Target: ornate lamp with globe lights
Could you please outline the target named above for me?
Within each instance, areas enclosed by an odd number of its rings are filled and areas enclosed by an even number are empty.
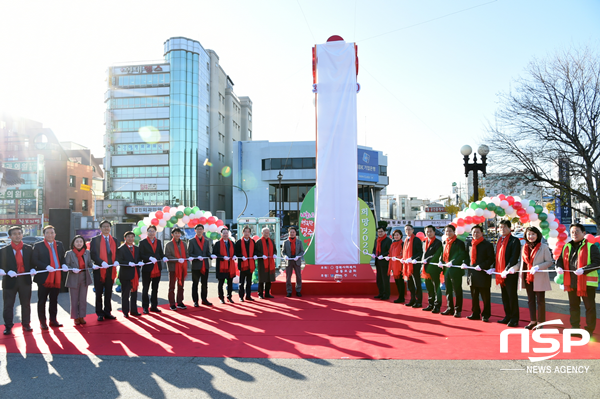
[[[464,158],[465,176],[468,177],[470,171],[474,171],[473,178],[474,197],[473,201],[479,201],[478,171],[482,171],[484,178],[486,175],[486,171],[487,163],[486,159],[489,152],[489,147],[486,145],[480,145],[477,151],[481,157],[481,163],[478,163],[477,158],[477,153],[474,154],[473,159],[473,163],[469,163],[469,157],[472,152],[472,148],[468,145],[464,145],[460,151]]]

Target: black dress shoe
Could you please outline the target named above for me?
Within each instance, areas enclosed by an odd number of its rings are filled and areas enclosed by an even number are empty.
[[[59,328],[64,326],[56,321],[51,321],[49,324],[50,328],[51,327]]]
[[[233,299],[231,298],[233,297],[229,297],[227,298],[230,303],[235,303]]]
[[[496,321],[501,324],[508,324],[510,320],[511,319],[506,318]]]
[[[399,298],[395,300],[394,299],[394,303],[400,304],[404,304],[405,302],[403,298]]]
[[[439,314],[440,312],[440,308],[438,307],[434,307],[433,311],[432,309],[432,314]]]
[[[302,294],[299,292],[297,292],[296,295],[298,297],[302,297]]]
[[[152,312],[161,313],[162,311],[158,308],[150,308],[151,313]]]
[[[518,322],[514,322],[512,321],[507,324],[509,328],[510,327],[518,327]]]
[[[432,311],[434,308],[434,306],[430,305],[428,306],[427,307],[422,309],[422,311]]]
[[[49,330],[49,329],[48,325],[44,322],[41,322],[40,325],[41,330]]]
[[[170,310],[175,311],[177,310],[177,307],[173,305],[174,306],[170,306]]]
[[[411,307],[416,303],[413,301],[409,301],[409,302],[405,304],[405,306],[410,307]]]
[[[220,303],[222,304],[226,304],[225,303],[224,299],[220,299]]]
[[[193,306],[195,307],[199,307],[199,303],[197,302],[198,301],[194,302]]]
[[[264,299],[264,296],[262,294],[258,294],[258,298],[260,299]]]
[[[251,297],[246,297],[246,300],[249,301],[256,301]]]
[[[375,299],[381,299],[382,296],[381,295],[377,295],[377,296],[372,297]]]
[[[143,310],[143,314],[149,314],[149,310],[145,308]]]
[[[239,298],[240,302],[244,302],[245,301],[244,297],[241,297]]]
[[[265,297],[266,298],[273,298],[275,297],[270,294],[266,294]]]
[[[184,310],[188,308],[182,303],[181,304],[177,304],[177,308],[179,309],[183,309]]]
[[[213,306],[213,304],[212,303],[207,301],[208,300],[203,300],[202,303],[202,305],[209,306]]]
[[[138,312],[131,312],[131,315],[134,316],[139,317],[143,315]]]
[[[448,308],[443,312],[440,314],[445,315],[453,315],[454,313],[454,309],[452,308]]]
[[[105,315],[104,318],[108,320],[116,320],[116,317],[110,314],[109,315]]]
[[[24,332],[31,332],[34,330],[29,326],[22,326],[23,333]]]
[[[459,311],[455,311],[454,315],[452,315],[456,318],[461,318],[461,312]]]
[[[537,322],[532,322],[530,323],[526,326],[525,327],[526,329],[531,330],[537,325]]]
[[[411,307],[414,308],[422,308],[422,304],[418,303],[416,303]]]
[[[483,316],[482,321],[487,323],[488,321],[489,323],[489,317],[484,317]]]
[[[100,321],[104,321],[104,316],[98,316],[97,320]]]
[[[11,329],[12,328],[6,328],[3,332],[4,335],[10,335],[12,334]]]
[[[287,293],[286,296],[288,298],[292,297],[292,294],[291,293]]]
[[[472,320],[480,320],[480,316],[477,316],[473,314],[469,315],[471,316],[467,316],[467,319]]]
[[[125,319],[126,318],[129,318],[129,314],[124,314]]]

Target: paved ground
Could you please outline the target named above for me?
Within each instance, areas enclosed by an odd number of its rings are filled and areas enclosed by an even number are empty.
[[[123,396],[160,398],[167,397],[257,398],[266,397],[307,397],[314,398],[347,397],[449,397],[557,397],[600,398],[600,360],[546,361],[534,364],[527,361],[345,360],[209,358],[151,357],[117,357],[30,355],[24,358],[19,354],[0,355],[0,397],[66,397],[115,398]],[[565,294],[553,285],[554,290],[547,294],[547,311],[568,313],[568,305]],[[59,321],[69,323],[69,301],[68,292],[59,295]],[[159,296],[161,305],[166,303],[167,285],[164,273]],[[208,296],[215,297],[217,292],[216,281],[211,271]],[[185,284],[185,303],[191,304],[191,280]],[[88,298],[88,313],[94,313],[94,295],[90,287]],[[549,373],[532,373],[532,366],[549,367]],[[113,308],[120,309],[120,294],[115,294]],[[568,367],[581,367],[582,373],[567,373]],[[500,292],[493,292],[493,300],[500,303]],[[32,321],[37,319],[36,308],[32,305]],[[38,300],[35,283],[32,304]],[[520,296],[522,306],[526,306],[526,297]],[[467,298],[468,288],[465,283],[464,287]],[[18,308],[15,321],[19,323]]]

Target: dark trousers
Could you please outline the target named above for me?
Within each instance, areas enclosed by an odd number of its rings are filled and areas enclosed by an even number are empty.
[[[95,269],[93,273],[94,279],[95,296],[96,301],[95,302],[96,314],[99,316],[107,316],[111,314],[112,308],[112,288],[114,281],[108,276],[112,276],[112,268],[108,268],[110,269],[106,269],[106,278],[104,284],[101,280],[100,271]],[[102,300],[104,296],[104,307]]]
[[[251,270],[247,270],[243,271],[240,271],[239,287],[238,290],[240,298],[244,298],[248,299],[251,298],[252,275]]]
[[[508,318],[510,322],[518,323],[520,317],[519,313],[518,296],[518,274],[509,274],[504,281],[505,281],[505,285],[501,287],[501,293],[505,314],[505,318]]]
[[[438,308],[442,307],[442,296],[440,280],[440,273],[430,273],[431,279],[425,279],[426,288],[428,293],[428,301],[429,305]]]
[[[230,298],[232,297],[233,287],[233,279],[232,277],[228,277],[223,279],[218,279],[218,295],[221,300],[225,299],[224,298],[224,293],[223,286],[226,279],[227,281],[227,297]]]
[[[410,302],[413,302],[417,304],[422,304],[422,288],[420,274],[420,269],[417,265],[413,265],[413,271],[412,275],[408,277],[407,285],[410,292],[411,297]]]
[[[134,291],[132,291],[132,280],[121,280],[122,296],[122,310],[125,315],[127,315],[131,312],[132,313],[138,313],[137,306],[137,298],[138,294],[137,289]]]
[[[159,277],[151,278],[151,272],[142,272],[142,308],[147,310],[150,304],[152,309],[156,309],[158,305],[158,287],[161,279],[160,275]],[[151,297],[149,295],[150,286],[152,288]]]
[[[460,312],[462,311],[463,299],[462,281],[463,271],[455,268],[448,268],[445,273],[446,295],[448,308],[453,309],[456,311]],[[456,303],[454,303],[454,296],[456,296]]]
[[[49,297],[49,314],[51,322],[57,322],[57,301],[60,290],[59,288],[48,288],[43,285],[38,285],[38,305],[37,303],[38,317],[41,323],[46,321],[45,306]]]
[[[21,307],[21,320],[22,326],[30,326],[30,305],[32,285],[17,281],[16,285],[12,288],[2,290],[3,294],[3,316],[5,327],[9,329],[12,328],[13,324],[14,307],[17,294],[18,294]],[[17,279],[23,277],[31,280],[31,276],[18,276]],[[3,277],[7,279],[11,277]]]
[[[376,273],[377,285],[380,297],[385,299],[389,298],[390,294],[390,278],[387,273],[388,271],[388,262],[378,260],[375,261],[376,269]]]
[[[258,292],[259,296],[263,296],[263,292],[265,296],[270,294],[271,285],[271,282],[269,282],[263,283],[259,282],[258,287]]]
[[[479,317],[488,318],[491,316],[491,287],[477,287],[471,286],[470,288],[472,300],[472,312],[474,317],[477,318]],[[483,312],[481,312],[479,300],[480,296],[483,303]]]
[[[286,268],[286,289],[287,293],[292,294],[292,284],[291,280],[293,272],[296,276],[296,292],[299,293],[301,292],[302,283],[301,268],[301,262],[299,259],[298,261],[288,260],[288,264]],[[389,281],[388,284],[389,286]]]
[[[403,304],[405,300],[405,282],[403,278],[402,274],[400,274],[399,278],[394,280],[399,294],[398,300],[399,299]]]
[[[532,284],[525,283],[526,292],[527,292],[529,312],[530,314],[530,321],[537,321],[538,323],[542,323],[546,321],[545,314],[545,291],[534,291]]]
[[[586,310],[586,330],[591,333],[595,330],[596,324],[596,314],[595,291],[596,287],[591,286],[587,286],[587,297],[579,297],[576,291],[568,291],[570,314],[570,323],[573,328],[580,328],[580,306],[582,300]]]
[[[169,281],[168,300],[171,307],[175,306],[176,304],[183,305],[183,293],[184,291],[183,280],[180,285],[176,278],[175,271],[169,271]],[[175,287],[177,284],[177,302],[175,302]]]
[[[198,286],[200,285],[200,297],[202,301],[207,301],[208,281],[208,270],[206,267],[205,274],[201,274],[201,270],[192,270],[192,298],[195,303],[199,301]]]

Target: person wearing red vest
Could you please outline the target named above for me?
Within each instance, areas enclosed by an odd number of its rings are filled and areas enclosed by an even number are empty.
[[[124,234],[125,243],[118,248],[117,253],[117,260],[120,265],[119,270],[119,279],[121,283],[122,291],[122,310],[125,318],[128,318],[130,313],[133,316],[141,316],[137,308],[137,300],[142,262],[140,256],[139,248],[134,245],[135,235],[131,230]]]
[[[41,273],[36,273],[34,280],[38,285],[38,316],[42,330],[47,330],[48,326],[46,323],[45,304],[49,296],[49,311],[50,321],[49,326],[58,328],[63,326],[57,321],[58,297],[61,286],[61,278],[64,261],[64,257],[65,251],[62,242],[55,240],[56,234],[53,226],[49,225],[43,228],[44,241],[35,244],[32,255],[33,263],[35,264],[37,271],[48,271]]]
[[[255,262],[254,258],[255,252],[255,243],[251,236],[251,229],[249,226],[245,226],[243,230],[243,237],[235,243],[235,254],[238,259],[238,268],[240,272],[239,289],[238,287],[240,301],[248,300],[249,301],[255,301],[251,296],[252,276],[255,269]]]
[[[139,242],[140,260],[144,263],[141,270],[142,280],[142,306],[144,314],[149,314],[149,311],[160,313],[162,312],[158,307],[158,288],[161,278],[162,262],[164,255],[162,243],[156,236],[156,226],[150,225],[147,229],[147,237]],[[151,297],[149,298],[150,286],[152,289]]]
[[[183,303],[184,291],[184,283],[187,275],[188,261],[187,247],[181,238],[183,232],[179,227],[174,227],[171,232],[173,239],[165,244],[165,256],[168,260],[169,284],[168,298],[171,310],[182,309],[188,309]],[[175,298],[175,287],[177,284],[177,295]]]
[[[303,245],[301,240],[297,238],[297,227],[290,227],[288,231],[289,233],[289,238],[283,243],[282,250],[283,259],[287,261],[286,274],[286,283],[287,297],[291,297],[292,291],[292,286],[291,281],[292,273],[296,273],[296,285],[295,289],[297,298],[302,296],[301,291],[302,284],[301,269],[302,257],[304,253]]]
[[[21,321],[23,332],[31,332],[30,321],[30,305],[32,285],[32,279],[30,274],[21,276],[17,276],[17,274],[26,273],[35,273],[31,260],[33,250],[30,246],[22,243],[23,231],[20,226],[13,226],[7,231],[11,240],[10,244],[0,250],[0,274],[2,278],[3,306],[3,317],[5,326],[4,335],[10,335],[13,324],[14,305],[17,294],[18,294],[21,307]]]
[[[585,228],[582,224],[577,223],[571,225],[569,230],[572,240],[564,246],[561,257],[558,258],[556,265],[557,273],[564,274],[564,288],[568,295],[570,312],[570,323],[573,328],[580,328],[580,309],[581,301],[583,301],[586,312],[586,325],[585,329],[590,335],[594,332],[596,324],[596,314],[595,291],[598,286],[598,271],[600,268],[600,252],[597,246],[589,243],[585,238]]]
[[[218,295],[222,304],[225,304],[223,285],[227,279],[227,298],[230,303],[234,303],[232,298],[233,286],[233,279],[236,274],[236,267],[235,262],[236,258],[234,248],[234,243],[229,238],[229,230],[225,228],[221,231],[222,237],[219,241],[216,242],[213,248],[213,256],[216,257],[216,276],[218,280]]]
[[[95,294],[95,310],[99,321],[117,319],[111,314],[112,308],[112,287],[117,274],[115,265],[116,261],[116,253],[118,245],[117,239],[111,235],[111,222],[104,220],[100,222],[101,235],[94,236],[90,242],[90,253],[92,260],[95,264],[93,273]]]
[[[212,241],[205,237],[204,232],[204,228],[202,224],[195,225],[196,236],[188,241],[188,255],[191,257],[201,257],[204,259],[196,259],[192,260],[191,273],[192,271],[192,298],[194,303],[194,307],[199,307],[199,302],[198,287],[200,283],[201,288],[200,297],[203,305],[208,306],[213,306],[207,299],[208,291],[208,279],[210,262]]]
[[[258,296],[260,299],[269,298],[275,298],[270,294],[271,287],[271,283],[275,281],[276,267],[275,259],[277,255],[274,242],[270,237],[270,230],[266,227],[261,231],[262,237],[255,243],[256,255],[258,258],[258,273],[259,279]]]

